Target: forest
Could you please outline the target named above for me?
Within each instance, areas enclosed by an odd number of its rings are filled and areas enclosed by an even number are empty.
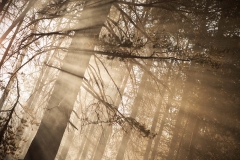
[[[180,160],[240,160],[240,0],[37,0],[0,0],[0,160]]]

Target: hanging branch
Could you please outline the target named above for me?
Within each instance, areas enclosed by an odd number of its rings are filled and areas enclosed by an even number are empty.
[[[140,123],[133,118],[131,117],[127,117],[122,114],[117,108],[117,107],[111,104],[110,104],[104,100],[100,98],[96,92],[94,90],[88,83],[89,82],[85,81],[84,82],[82,87],[95,98],[105,106],[107,110],[111,111],[113,114],[113,116],[117,116],[118,117],[114,118],[116,120],[114,121],[101,121],[93,122],[94,124],[103,122],[104,123],[114,123],[114,122],[119,124],[122,128],[125,123],[132,127],[131,128],[135,129],[140,132],[140,133],[144,135],[142,136],[145,137],[153,138],[157,135],[155,133],[151,133],[150,130],[147,129]]]

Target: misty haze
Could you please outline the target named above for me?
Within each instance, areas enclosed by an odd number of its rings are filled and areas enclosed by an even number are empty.
[[[180,160],[240,160],[240,0],[37,0],[0,0],[0,160]]]

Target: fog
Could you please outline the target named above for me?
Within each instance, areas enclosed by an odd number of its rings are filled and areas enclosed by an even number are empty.
[[[145,1],[141,0],[127,1],[103,0],[73,1],[59,0],[38,2],[22,1],[16,1],[0,2],[0,13],[1,17],[0,74],[1,99],[0,104],[0,159],[51,160],[62,160],[66,159],[77,160],[105,160],[166,159],[170,160],[215,159],[239,159],[240,139],[240,121],[239,116],[240,96],[240,48],[239,3],[235,0],[228,1],[206,0],[200,2],[196,0],[180,1]]]

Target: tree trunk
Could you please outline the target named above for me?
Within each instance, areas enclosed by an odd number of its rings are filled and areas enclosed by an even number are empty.
[[[0,14],[2,12],[4,7],[7,3],[8,0],[2,0],[0,3]]]
[[[139,107],[141,103],[140,103],[143,97],[143,94],[146,87],[147,81],[146,82],[148,75],[148,73],[146,73],[146,70],[143,74],[141,82],[139,86],[139,89],[136,97],[134,101],[133,108],[132,106],[132,111],[130,116],[131,118],[135,118],[137,115],[138,107]],[[121,142],[120,147],[117,154],[116,160],[122,160],[124,158],[124,154],[126,150],[127,146],[129,140],[131,135],[131,131],[129,131],[129,133],[124,134],[124,135]],[[151,65],[147,65],[147,70],[150,70]]]
[[[189,98],[190,91],[193,87],[194,81],[193,76],[188,76],[186,81],[185,84],[185,89],[181,103],[180,109],[177,116],[176,121],[176,123],[173,129],[173,134],[169,149],[168,158],[166,159],[170,160],[174,159],[175,152],[177,149],[177,147],[180,147],[180,140],[178,144],[178,142],[180,131],[182,130],[183,126],[182,127],[182,122],[187,115],[187,108],[188,102],[187,102]]]
[[[43,108],[38,106],[45,106],[41,103],[45,101],[45,105],[48,102],[50,97],[48,96],[46,100],[44,100],[42,95],[50,94],[53,89],[53,87],[49,87],[49,85],[45,86],[46,83],[49,83],[49,80],[47,80],[50,72],[53,69],[46,66],[43,66],[43,68],[41,70],[40,76],[39,76],[35,86],[34,87],[33,91],[32,89],[32,94],[30,98],[28,100],[26,104],[26,110],[28,110],[29,111],[31,115],[40,114],[36,117],[31,117],[34,122],[37,123],[38,123],[41,118],[42,114],[41,110],[39,113],[39,108],[41,109]],[[21,157],[25,157],[25,156],[30,145],[37,131],[38,127],[32,124],[31,123],[31,127],[26,127],[23,134],[26,140],[27,139],[28,140],[21,149],[22,153],[21,152]],[[50,63],[51,63],[54,54],[50,57],[46,58],[46,61]],[[23,117],[27,118],[28,114],[29,113],[24,113],[27,114]]]
[[[86,6],[83,11],[81,16],[80,23],[78,26],[79,30],[77,30],[70,46],[70,51],[64,59],[62,68],[49,101],[49,103],[42,120],[41,124],[35,137],[31,144],[26,156],[25,160],[31,159],[38,160],[53,160],[57,153],[63,134],[68,123],[71,112],[73,108],[74,103],[81,86],[83,77],[86,69],[88,65],[91,55],[80,50],[89,49],[94,50],[94,42],[98,36],[102,26],[106,19],[111,6],[110,0],[102,2],[98,0],[91,0],[86,2]],[[88,44],[93,44],[93,45],[86,45]]]
[[[189,148],[188,160],[193,160],[193,156],[194,152],[193,154],[194,150],[194,143],[197,136],[197,133],[199,125],[200,120],[197,118],[195,123],[192,135],[191,134],[191,139],[190,143]]]
[[[168,104],[167,102],[165,112],[161,121],[161,123],[158,133],[157,137],[156,137],[153,149],[151,156],[150,160],[151,159],[155,159],[156,156],[158,151],[158,146],[160,142],[160,139],[162,135],[166,121],[167,121],[167,118],[169,114],[169,110],[172,105],[171,104],[173,100],[174,94],[175,96],[176,89],[179,85],[178,86],[179,80],[176,78],[180,78],[179,77],[180,72],[179,71],[178,75],[175,75],[176,77],[174,81],[173,82],[173,86],[172,84],[173,90],[170,95],[169,97]],[[162,105],[161,103],[160,105]]]
[[[197,118],[201,116],[200,111],[201,105],[202,104],[198,103],[199,99],[198,95],[200,94],[197,88],[200,88],[199,83],[196,83],[196,81],[201,80],[201,73],[197,72],[199,69],[197,64],[193,63],[191,67],[190,72],[187,73],[188,79],[186,86],[189,86],[186,89],[190,90],[188,95],[186,95],[188,99],[192,100],[187,103],[184,101],[183,103],[185,104],[184,108],[185,107],[187,111],[188,120],[187,118],[188,123],[187,124],[186,129],[183,134],[181,145],[179,145],[179,152],[175,159],[188,159],[190,151],[190,148],[192,148],[193,136],[195,139],[195,134],[197,134],[197,130],[199,118]],[[193,78],[194,76],[194,80]]]
[[[159,101],[157,107],[156,111],[155,111],[153,120],[151,128],[151,132],[154,133],[156,129],[157,125],[157,122],[159,117],[163,99],[164,99],[164,95],[166,91],[166,88],[164,88],[164,90],[162,94],[161,94],[162,96]],[[144,160],[146,159],[147,160],[150,152],[151,151],[151,147],[153,140],[152,138],[148,140],[148,142],[145,153],[144,154]],[[166,76],[165,81],[166,79],[165,83],[169,77],[171,72],[170,73],[171,68],[171,66],[168,70],[168,73],[164,76]]]
[[[92,159],[94,160],[98,160],[102,159],[107,143],[108,140],[112,132],[112,127],[110,126],[105,126],[105,129],[102,131],[101,136],[100,138],[97,146],[96,149],[94,156]],[[122,79],[122,84],[120,90],[120,91],[122,94],[124,90],[126,86],[126,85],[129,75],[129,74]],[[116,99],[115,101],[115,105],[118,106],[119,106],[119,105],[121,101],[122,97],[119,96],[121,95],[116,94],[118,95],[114,98]],[[122,75],[124,75],[128,74],[125,72],[126,73]]]
[[[82,141],[78,150],[79,150],[77,155],[75,159],[76,160],[81,160],[82,159],[81,154],[83,155],[83,150],[84,152],[86,147],[87,148],[88,139],[91,137],[95,128],[94,129],[94,125],[89,125],[89,129],[90,128],[87,134],[84,136]]]

